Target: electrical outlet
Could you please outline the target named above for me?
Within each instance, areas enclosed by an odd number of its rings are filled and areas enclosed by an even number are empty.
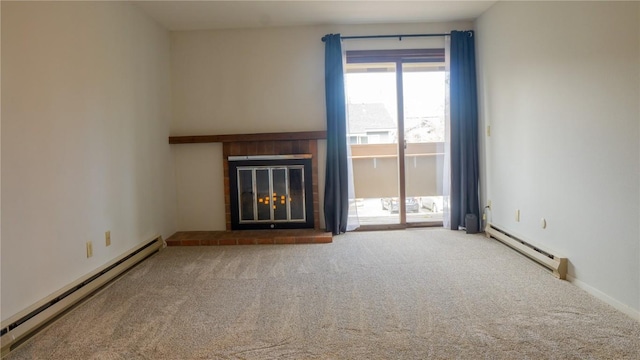
[[[105,234],[105,243],[107,247],[111,245],[110,231],[106,231]]]
[[[87,259],[93,256],[92,242],[90,241],[89,240],[86,244]]]
[[[487,205],[490,209],[492,205],[492,204],[491,200],[487,200]]]
[[[487,137],[490,137],[491,135],[491,127],[492,126],[488,125],[486,127],[486,133]]]
[[[515,212],[515,221],[518,222],[520,221],[520,211],[518,208]]]

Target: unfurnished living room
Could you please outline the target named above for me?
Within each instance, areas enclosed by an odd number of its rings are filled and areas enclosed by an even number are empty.
[[[640,2],[625,1],[1,1],[0,234],[0,342],[4,359],[640,359]]]

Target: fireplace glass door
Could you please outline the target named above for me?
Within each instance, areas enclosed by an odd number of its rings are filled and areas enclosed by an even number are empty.
[[[304,184],[304,167],[300,165],[279,167],[237,167],[238,187],[240,203],[239,210],[240,223],[296,221],[306,222]]]
[[[311,157],[305,154],[293,155],[246,156],[229,157],[229,171],[231,226],[232,230],[251,229],[269,229],[314,228],[312,177]]]

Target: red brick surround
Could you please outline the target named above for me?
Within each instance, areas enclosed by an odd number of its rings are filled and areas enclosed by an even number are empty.
[[[244,141],[240,140],[223,143],[223,157],[225,200],[225,210],[226,230],[231,231],[231,221],[229,175],[228,160],[228,156],[278,155],[303,154],[312,154],[312,176],[314,229],[319,230],[319,222],[318,169],[318,161],[317,140],[313,139],[304,139],[302,140],[272,140]]]

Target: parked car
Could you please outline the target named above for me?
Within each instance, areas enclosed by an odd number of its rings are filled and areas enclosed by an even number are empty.
[[[429,196],[427,197],[420,197],[419,199],[420,207],[423,208],[427,209],[434,213],[442,212],[443,210],[443,197],[441,196]]]
[[[382,198],[381,200],[382,210],[388,210],[392,213],[397,213],[399,210],[399,202],[398,198]],[[420,209],[419,203],[417,198],[413,197],[406,197],[406,203],[405,207],[407,212],[419,212],[419,207]]]

